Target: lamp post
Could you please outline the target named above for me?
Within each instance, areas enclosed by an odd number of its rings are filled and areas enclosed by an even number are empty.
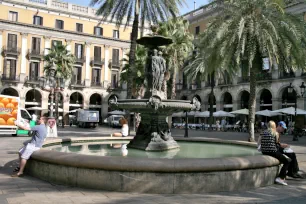
[[[297,93],[295,92],[294,96],[295,100],[295,115],[294,113],[295,117],[294,116],[295,120],[294,118],[295,125],[294,123],[294,128],[295,130],[297,125],[296,123],[297,113],[297,98],[299,97]],[[300,89],[301,93],[301,97],[303,97],[303,94],[304,96],[306,85],[305,87],[304,83],[303,81],[300,87],[301,91]],[[293,92],[293,87],[291,82],[288,88],[288,93],[292,94]],[[298,138],[296,130],[294,131],[293,140],[294,141],[298,141]]]
[[[53,64],[49,71],[48,76],[44,77],[41,77],[39,80],[39,84],[42,90],[46,91],[50,93],[50,113],[49,115],[47,125],[48,123],[48,132],[47,137],[57,137],[57,133],[56,120],[54,116],[53,115],[54,92],[58,92],[63,90],[65,85],[64,83],[64,79],[62,78],[56,77],[56,66],[53,61]]]

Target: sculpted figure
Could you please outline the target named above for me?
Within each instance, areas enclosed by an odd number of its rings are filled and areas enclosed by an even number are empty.
[[[160,62],[159,56],[157,56],[158,52],[155,48],[153,51],[152,62],[152,72],[153,80],[153,84],[152,88],[155,89],[159,88],[158,87],[160,75],[160,65],[159,60]]]
[[[163,53],[160,50],[158,53],[159,58],[160,70],[160,74],[158,86],[158,89],[160,92],[163,84],[164,78],[164,74],[166,71],[166,61],[162,56]]]

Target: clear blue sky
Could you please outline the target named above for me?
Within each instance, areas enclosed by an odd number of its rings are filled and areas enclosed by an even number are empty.
[[[181,14],[184,14],[192,10],[193,10],[194,6],[194,0],[185,0],[188,6],[189,7],[185,7],[181,8],[180,9]],[[76,4],[87,6],[89,5],[90,1],[91,0],[61,0],[65,2],[70,2]],[[197,8],[208,3],[208,0],[196,0],[196,6]]]

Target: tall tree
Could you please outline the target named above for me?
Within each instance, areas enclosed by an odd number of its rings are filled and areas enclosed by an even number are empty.
[[[53,46],[52,48],[48,48],[49,52],[48,54],[44,56],[44,60],[46,63],[44,70],[44,72],[48,75],[50,71],[50,69],[53,65],[53,62],[56,66],[56,76],[59,78],[63,78],[64,80],[68,80],[71,78],[75,61],[75,57],[74,56],[71,52],[67,50],[67,46],[58,44],[58,45]],[[59,101],[58,92],[55,92],[55,109],[57,117],[58,117],[58,103]],[[58,80],[57,82],[57,86],[58,88],[60,82]],[[63,119],[63,124],[64,122],[64,117]],[[64,101],[64,96],[63,99]]]
[[[213,120],[213,108],[215,100],[214,91],[215,83],[216,79],[219,79],[224,76],[227,75],[231,77],[233,76],[235,71],[233,68],[229,69],[225,69],[225,67],[219,66],[218,67],[208,66],[207,62],[209,57],[210,52],[203,43],[202,41],[202,37],[200,36],[196,41],[195,39],[195,44],[197,48],[189,58],[187,62],[187,66],[184,67],[184,72],[189,80],[189,81],[193,81],[197,79],[204,81],[208,80],[211,91],[209,95],[208,101],[209,103],[209,113],[210,111],[209,124],[210,128],[212,128]]]
[[[166,22],[159,23],[159,26],[157,30],[157,34],[162,35],[166,37],[170,37],[174,42],[168,46],[166,46],[164,50],[168,68],[171,73],[172,77],[171,84],[171,99],[175,99],[176,95],[176,77],[178,70],[183,68],[184,63],[188,56],[191,52],[193,48],[193,35],[188,31],[189,25],[188,21],[181,18],[170,19],[170,20]]]
[[[99,4],[100,6],[96,14],[102,16],[102,21],[110,21],[115,22],[118,27],[122,24],[125,24],[125,28],[129,25],[131,20],[133,20],[130,49],[129,58],[129,64],[132,70],[135,66],[135,62],[136,42],[138,35],[139,25],[142,30],[148,25],[145,24],[156,24],[160,21],[164,21],[170,16],[175,17],[179,13],[178,6],[185,4],[185,0],[91,0],[91,5]],[[127,84],[127,97],[130,98],[132,97],[132,84],[131,77],[128,77]]]
[[[203,37],[202,41],[211,52],[208,59],[207,64],[213,67],[224,67],[233,66],[239,68],[244,62],[248,66],[241,66],[247,68],[250,75],[250,87],[249,110],[248,127],[249,125],[249,141],[254,141],[254,130],[256,97],[256,74],[262,71],[263,58],[268,58],[270,65],[284,63],[289,67],[293,68],[305,68],[305,50],[306,34],[305,23],[303,19],[290,13],[285,12],[285,4],[283,0],[224,0],[224,3],[219,4],[220,10],[219,14],[207,28]]]

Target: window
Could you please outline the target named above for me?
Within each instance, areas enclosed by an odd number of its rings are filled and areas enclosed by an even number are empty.
[[[17,49],[17,35],[15,34],[8,34],[8,44],[7,45],[9,49]]]
[[[79,32],[83,32],[83,24],[77,23],[76,24],[76,31]]]
[[[119,49],[113,49],[112,52],[112,66],[119,66]]]
[[[94,34],[98,36],[102,36],[103,34],[103,28],[99,27],[94,27]]]
[[[111,83],[111,87],[114,88],[118,88],[118,71],[112,71],[112,76],[111,81],[112,79]]]
[[[21,118],[25,119],[29,121],[31,121],[32,120],[30,115],[24,110],[21,109]]]
[[[64,22],[65,21],[61,20],[56,19],[55,28],[60,29],[64,29]]]
[[[200,26],[197,26],[195,29],[195,35],[198,35],[200,32]]]
[[[74,67],[73,70],[73,75],[71,81],[72,79],[72,83],[77,84],[77,83],[81,83],[82,77],[81,75],[82,67]]]
[[[62,45],[62,41],[54,40],[52,40],[52,48],[58,45]]]
[[[9,11],[9,19],[10,21],[14,21],[17,22],[18,20],[18,13],[13,11]]]
[[[30,81],[36,81],[38,79],[39,75],[39,62],[31,62],[30,65],[30,71],[29,75]]]
[[[81,44],[75,44],[75,57],[78,59],[83,59],[83,45]]]
[[[119,30],[113,30],[113,38],[118,39],[119,39]]]
[[[5,62],[5,66],[3,67],[5,67],[4,74],[5,78],[15,78],[16,72],[16,60],[11,59],[7,59]]]
[[[94,47],[94,60],[98,60],[97,61],[99,60],[100,62],[101,58],[101,47],[95,46]]]
[[[32,52],[34,52],[38,54],[40,53],[40,45],[41,39],[36,37],[32,37]]]
[[[96,85],[100,84],[101,69],[93,69],[92,72],[92,84],[96,84]]]
[[[36,16],[36,14],[33,18],[33,23],[34,25],[38,25],[42,26],[43,24],[43,18],[40,16]]]

